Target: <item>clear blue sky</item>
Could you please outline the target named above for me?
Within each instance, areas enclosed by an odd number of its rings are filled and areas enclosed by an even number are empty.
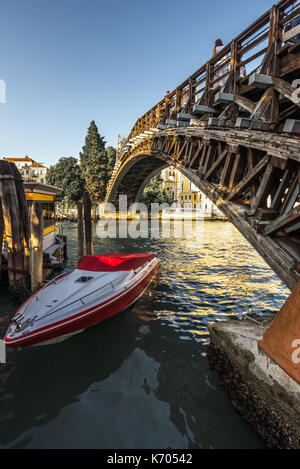
[[[90,120],[95,120],[101,135],[105,136],[108,145],[116,146],[117,134],[126,135],[130,131],[136,119],[163,97],[167,89],[172,90],[206,61],[211,55],[215,39],[220,37],[225,44],[272,6],[272,2],[265,0],[254,0],[248,3],[242,0],[214,1],[191,0],[5,0],[0,0],[0,79],[5,80],[7,89],[6,104],[0,104],[0,156],[29,156],[48,165],[53,164],[62,156],[79,156]]]

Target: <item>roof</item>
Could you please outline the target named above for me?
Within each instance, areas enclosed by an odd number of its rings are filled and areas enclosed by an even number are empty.
[[[84,256],[76,269],[95,272],[103,272],[126,271],[136,269],[155,258],[155,254],[145,254],[141,253],[131,254],[126,253],[122,254],[118,253],[110,253],[102,256],[90,255]]]
[[[36,167],[40,168],[44,168],[46,169],[48,168],[44,165],[37,163],[32,164],[30,167],[33,168],[38,168]]]
[[[57,187],[37,182],[25,182],[24,180],[23,185],[25,193],[26,192],[31,192],[43,194],[56,195],[61,193],[63,189]]]
[[[14,161],[21,162],[30,162],[35,163],[33,159],[30,158],[26,155],[25,157],[19,158],[10,158],[4,157],[3,160],[10,162],[16,162]]]

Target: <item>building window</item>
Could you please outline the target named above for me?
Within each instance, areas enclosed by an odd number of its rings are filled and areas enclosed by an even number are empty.
[[[191,195],[189,195],[189,200],[191,200]]]
[[[198,200],[197,199],[197,194],[194,194],[194,201]]]
[[[187,195],[186,194],[184,198],[185,198],[186,201],[187,199]]]

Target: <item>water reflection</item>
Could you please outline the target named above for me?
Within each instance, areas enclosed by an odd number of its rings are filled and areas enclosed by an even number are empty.
[[[9,364],[0,369],[0,447],[50,448],[54,447],[83,448],[199,448],[234,448],[263,447],[262,443],[243,420],[236,414],[226,395],[218,385],[217,377],[209,368],[205,353],[208,340],[207,325],[211,322],[253,313],[264,316],[272,314],[280,307],[288,292],[268,267],[228,223],[206,222],[205,236],[199,248],[195,239],[96,240],[95,253],[111,251],[153,251],[162,259],[159,273],[151,287],[139,301],[125,312],[63,343],[47,347],[39,347],[9,353]],[[75,246],[76,226],[71,224],[66,226],[69,243],[69,270],[77,263]],[[0,310],[7,314],[11,307],[5,295],[1,295]]]

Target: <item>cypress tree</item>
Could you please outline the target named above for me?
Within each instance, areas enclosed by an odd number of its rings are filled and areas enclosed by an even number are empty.
[[[86,184],[86,188],[93,203],[98,203],[102,201],[105,196],[109,173],[108,168],[108,160],[107,153],[105,149],[105,144],[104,137],[101,137],[96,126],[95,121],[91,121],[85,140],[85,144],[80,153],[80,158],[82,171]]]

